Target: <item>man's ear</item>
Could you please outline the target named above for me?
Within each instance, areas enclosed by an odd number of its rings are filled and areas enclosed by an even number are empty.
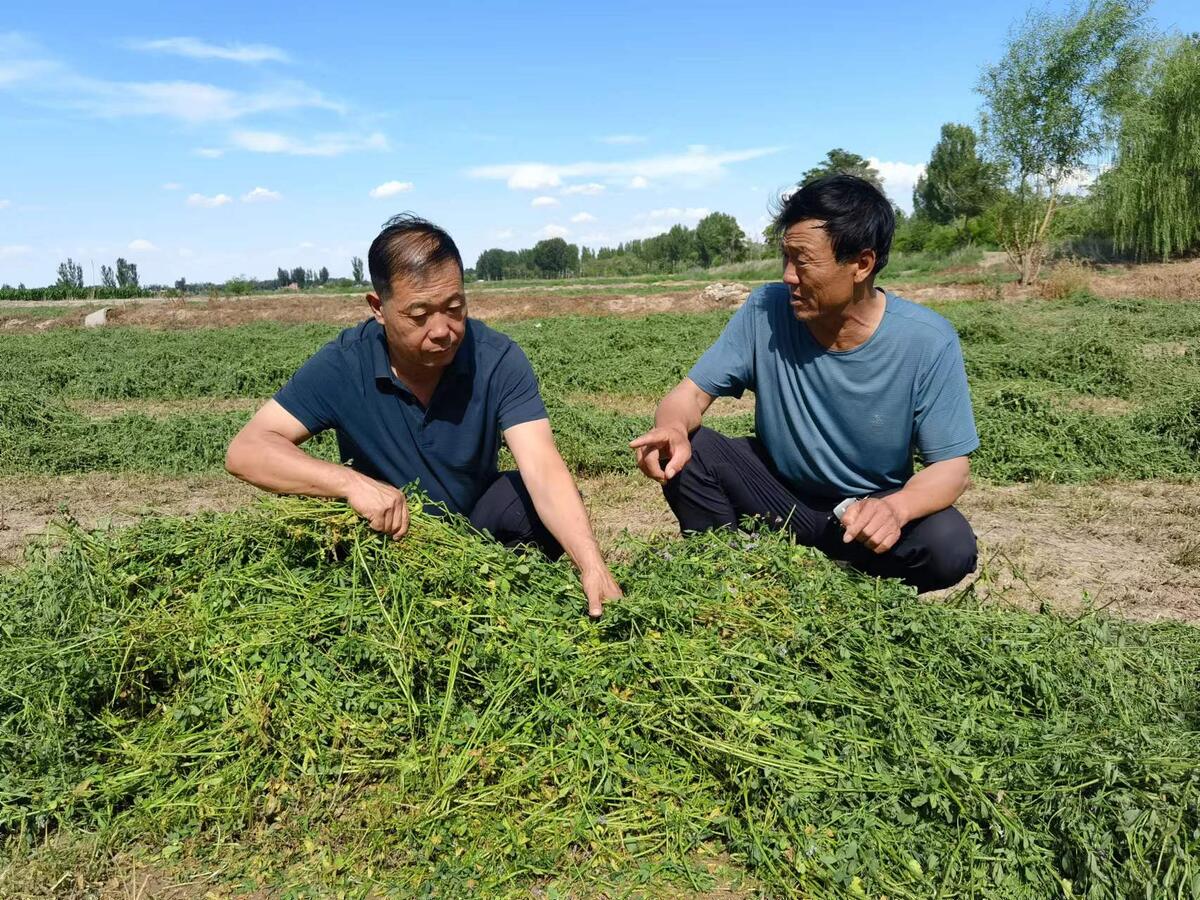
[[[383,302],[381,298],[374,292],[369,292],[366,296],[367,301],[372,311],[374,319],[381,325],[385,325],[382,308]]]
[[[856,266],[854,274],[855,283],[861,283],[872,276],[877,259],[876,253],[874,249],[868,248],[861,251],[856,261]]]

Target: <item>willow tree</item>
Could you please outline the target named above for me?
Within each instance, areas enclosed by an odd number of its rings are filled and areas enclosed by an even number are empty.
[[[1046,252],[1052,221],[1065,186],[1071,182],[1110,146],[1119,110],[1123,108],[1145,62],[1143,21],[1148,4],[1145,0],[1092,0],[1086,6],[1058,14],[1042,11],[1030,12],[1011,37],[1003,59],[985,70],[979,88],[984,100],[982,130],[987,157],[1002,175],[1005,189],[997,206],[999,239],[1026,284],[1036,281]]]
[[[1152,67],[1148,90],[1124,113],[1119,134],[1115,167],[1104,177],[1103,196],[1118,247],[1135,253],[1139,258],[1166,258],[1200,247],[1200,34],[1167,43]]]

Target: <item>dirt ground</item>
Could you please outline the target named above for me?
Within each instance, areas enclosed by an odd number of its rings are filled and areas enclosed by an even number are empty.
[[[1105,299],[1157,297],[1178,300],[1200,300],[1200,258],[1168,263],[1085,268],[1075,265],[1047,269],[1043,285],[1032,289],[1012,283],[980,283],[979,275],[1004,268],[993,258],[985,265],[948,273],[944,284],[882,280],[885,287],[917,302],[939,302],[993,297],[1001,301],[1017,301],[1054,295],[1055,290],[1079,287]],[[256,322],[354,324],[370,314],[362,294],[274,294],[236,298],[182,300],[157,298],[113,304],[108,315],[110,324],[159,329],[184,329],[248,324]],[[469,291],[471,315],[484,320],[542,318],[559,315],[641,315],[658,312],[701,312],[729,307],[702,294],[703,282],[674,282],[659,288],[653,284],[629,284],[629,294],[562,295],[582,288],[573,284],[510,288],[487,287]],[[0,334],[37,332],[59,327],[81,327],[84,316],[100,303],[49,302],[36,308],[0,301]],[[44,312],[59,303],[63,314],[48,318]]]
[[[1089,604],[1138,620],[1170,619],[1200,623],[1200,540],[1193,525],[1200,516],[1200,486],[1156,482],[1116,483],[1085,485],[976,485],[959,503],[981,540],[980,568],[974,577],[948,594],[971,587],[979,596],[1009,605],[1076,611]],[[215,475],[182,478],[91,474],[72,477],[0,477],[0,567],[19,563],[24,545],[47,528],[49,522],[68,512],[85,525],[126,524],[151,514],[184,515],[206,510],[226,511],[252,501],[257,492],[227,476]],[[580,482],[600,543],[609,551],[621,544],[624,531],[637,538],[676,534],[675,521],[657,489],[634,472],[585,478]]]

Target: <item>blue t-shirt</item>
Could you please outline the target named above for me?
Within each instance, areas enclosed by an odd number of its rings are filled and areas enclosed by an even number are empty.
[[[959,340],[953,326],[938,313],[887,292],[884,318],[867,342],[846,351],[832,351],[822,347],[792,312],[788,287],[778,282],[756,289],[689,373],[691,381],[712,396],[740,396],[746,388],[756,393],[755,431],[778,470],[800,493],[823,497],[860,496],[904,485],[913,473],[914,450],[928,464],[968,454],[979,446]]]
[[[502,432],[512,426],[548,417],[534,373],[526,355],[510,338],[473,319],[468,319],[464,336],[425,409],[407,387],[392,374],[383,327],[373,319],[346,330],[307,360],[274,398],[312,434],[335,428],[342,461],[361,473],[400,488],[415,480],[433,501],[444,502],[452,512],[469,513],[482,493],[498,477],[497,460]]]

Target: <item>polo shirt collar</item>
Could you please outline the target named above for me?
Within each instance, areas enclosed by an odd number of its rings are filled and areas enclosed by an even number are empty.
[[[368,327],[374,331],[373,340],[369,341],[371,357],[371,367],[376,381],[385,380],[399,390],[412,393],[392,372],[384,328],[376,320],[370,320]],[[472,321],[468,318],[463,339],[443,377],[449,376],[456,377],[472,376],[475,370],[474,357],[475,342]]]

